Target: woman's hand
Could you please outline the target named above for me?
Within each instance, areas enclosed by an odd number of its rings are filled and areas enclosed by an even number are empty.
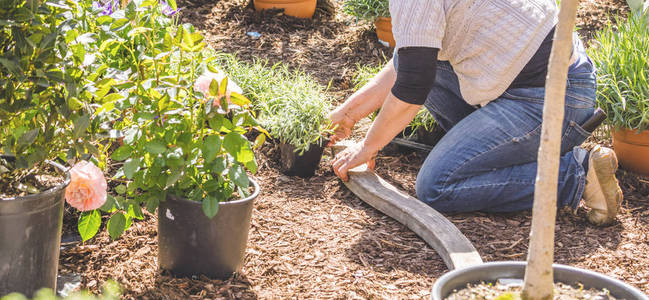
[[[348,181],[348,171],[351,169],[361,165],[367,163],[367,168],[374,171],[375,163],[375,158],[379,150],[371,150],[370,147],[366,146],[362,143],[358,143],[337,154],[332,163],[332,166],[335,174],[344,181]]]
[[[331,122],[331,128],[334,129],[334,134],[330,138],[330,145],[334,145],[337,141],[342,140],[350,136],[353,128],[356,122],[347,112],[347,109],[343,107],[339,107],[333,111],[328,115],[328,118]]]

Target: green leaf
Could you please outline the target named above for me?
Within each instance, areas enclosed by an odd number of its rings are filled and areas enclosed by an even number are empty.
[[[123,233],[126,228],[126,217],[120,212],[118,212],[113,215],[109,220],[107,225],[109,234],[112,240],[113,239],[114,240],[118,238]]]
[[[127,145],[122,145],[116,150],[112,153],[111,158],[112,159],[116,161],[121,161],[125,160],[130,157],[131,153],[132,153],[133,149],[131,146]]]
[[[140,165],[140,158],[130,158],[125,161],[124,166],[124,173],[127,179],[132,179],[136,171],[139,169]]]
[[[101,218],[100,214],[96,209],[91,211],[87,211],[82,213],[79,219],[78,224],[78,229],[80,234],[83,241],[84,242],[95,236],[99,229],[101,222]]]
[[[174,168],[176,169],[172,169],[171,172],[170,176],[168,176],[166,182],[165,187],[169,187],[176,183],[178,180],[183,174],[183,170],[180,168]]]
[[[207,137],[206,137],[204,142],[202,146],[202,151],[204,159],[206,163],[209,163],[215,159],[217,155],[221,148],[221,140],[220,136],[216,135],[211,135]]]
[[[177,4],[175,0],[168,0],[167,2],[170,7],[174,10],[177,10]]]
[[[142,220],[143,218],[144,220],[144,216],[142,212],[141,208],[139,204],[130,204],[128,210],[128,215],[136,219]]]
[[[111,195],[107,195],[107,199],[105,203],[99,208],[101,211],[109,213],[113,211],[115,207],[116,203],[116,202],[115,198]]]
[[[245,163],[254,160],[254,153],[250,147],[249,141],[242,135],[238,133],[234,132],[229,132],[225,137],[223,142],[223,146],[229,154],[230,153],[238,162]]]
[[[38,135],[40,131],[39,128],[38,128],[27,131],[18,139],[18,145],[28,145],[33,143]]]
[[[251,104],[251,101],[247,98],[244,96],[240,94],[235,92],[231,92],[230,96],[230,100],[232,103],[242,107]]]
[[[127,187],[123,184],[121,184],[117,186],[116,185],[115,190],[117,193],[118,194],[122,195],[126,193],[127,191]]]
[[[208,196],[203,199],[202,204],[203,211],[206,216],[211,219],[217,214],[219,206],[219,202],[217,198],[212,196]]]
[[[240,164],[234,164],[230,169],[228,173],[229,176],[232,181],[238,186],[244,188],[242,189],[247,189],[249,185],[249,179],[245,171],[241,166]]]
[[[102,25],[110,23],[114,20],[113,19],[112,17],[108,15],[104,15],[97,18],[96,21],[99,25]]]
[[[152,154],[156,155],[164,153],[167,149],[166,144],[160,140],[153,140],[149,142],[144,146],[144,147],[146,151]]]
[[[86,131],[90,124],[90,116],[89,114],[85,114],[77,118],[74,122],[74,129],[73,134],[74,138],[79,138]]]
[[[110,29],[113,31],[117,31],[129,23],[129,19],[125,18],[122,18],[115,21],[111,24]]]
[[[245,162],[245,166],[252,174],[256,174],[258,170],[258,168],[257,164],[255,160],[253,160],[246,163]]]
[[[135,19],[136,15],[136,6],[135,1],[129,1],[125,9],[125,16],[130,19]]]
[[[210,83],[209,90],[209,96],[218,96],[219,90],[219,86],[218,82],[214,79],[212,79]],[[207,94],[206,96],[208,96]]]

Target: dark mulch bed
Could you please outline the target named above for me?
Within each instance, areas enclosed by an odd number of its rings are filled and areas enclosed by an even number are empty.
[[[313,298],[427,298],[433,282],[447,270],[439,256],[410,230],[365,204],[344,187],[329,169],[329,156],[325,157],[316,176],[309,179],[284,176],[277,171],[276,150],[267,145],[262,156],[258,177],[263,190],[255,205],[245,264],[241,273],[226,281],[203,278],[174,278],[157,271],[157,240],[156,217],[148,215],[146,220],[137,222],[118,241],[111,241],[105,231],[84,245],[67,247],[61,252],[61,274],[81,273],[82,286],[96,292],[105,280],[112,278],[122,284],[126,299]],[[324,84],[332,83],[330,91],[342,100],[352,92],[351,80],[357,64],[377,64],[392,53],[378,43],[370,25],[356,23],[339,12],[339,3],[334,2],[335,14],[319,8],[313,20],[298,20],[273,12],[258,13],[249,8],[247,0],[184,2],[183,20],[191,22],[206,33],[208,41],[215,49],[238,54],[241,59],[250,61],[257,57],[274,62],[282,61],[305,70]],[[623,209],[614,225],[603,228],[593,227],[585,221],[583,208],[575,215],[562,211],[557,221],[556,261],[597,271],[617,277],[649,293],[649,210],[649,180],[620,172],[625,194]],[[531,215],[526,212],[514,214],[465,214],[448,217],[473,242],[485,261],[525,260]],[[414,195],[414,179],[424,156],[416,153],[404,154],[383,153],[378,159],[377,172],[403,189]],[[578,25],[586,31],[601,27],[608,11],[625,12],[626,6],[619,0],[596,0],[582,3]],[[252,31],[260,32],[261,38],[255,39],[245,34]],[[71,216],[66,223],[76,220]]]

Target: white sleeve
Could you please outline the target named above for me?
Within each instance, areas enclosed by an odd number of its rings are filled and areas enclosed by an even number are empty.
[[[446,18],[444,8],[443,1],[439,0],[390,0],[390,12],[392,20],[392,29],[396,42],[396,49],[404,47],[427,47],[441,49],[442,39],[443,39],[446,25]]]

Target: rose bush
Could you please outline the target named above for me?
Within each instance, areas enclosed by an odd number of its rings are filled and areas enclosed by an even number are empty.
[[[95,58],[85,66],[90,81],[94,82],[93,96],[97,104],[97,117],[101,124],[100,132],[105,137],[101,144],[110,145],[111,150],[100,153],[99,166],[115,165],[119,168],[112,180],[118,182],[114,195],[108,195],[100,210],[111,215],[106,228],[112,238],[117,238],[129,227],[133,220],[143,218],[142,207],[154,213],[159,201],[164,201],[168,193],[201,202],[206,216],[213,217],[217,212],[219,202],[247,195],[249,184],[247,170],[253,173],[257,170],[252,144],[243,134],[258,126],[253,114],[249,110],[250,101],[238,93],[228,91],[228,78],[221,78],[214,64],[215,54],[206,48],[202,36],[190,25],[176,25],[177,19],[169,10],[178,11],[174,1],[134,0],[123,6],[111,6],[108,12],[106,6],[96,5],[94,9],[89,1],[80,2],[75,17],[83,20],[82,25],[74,28],[72,35],[83,35],[90,33],[92,38],[85,50]],[[84,240],[95,235],[101,225],[101,214],[96,210],[82,213],[80,229]]]

